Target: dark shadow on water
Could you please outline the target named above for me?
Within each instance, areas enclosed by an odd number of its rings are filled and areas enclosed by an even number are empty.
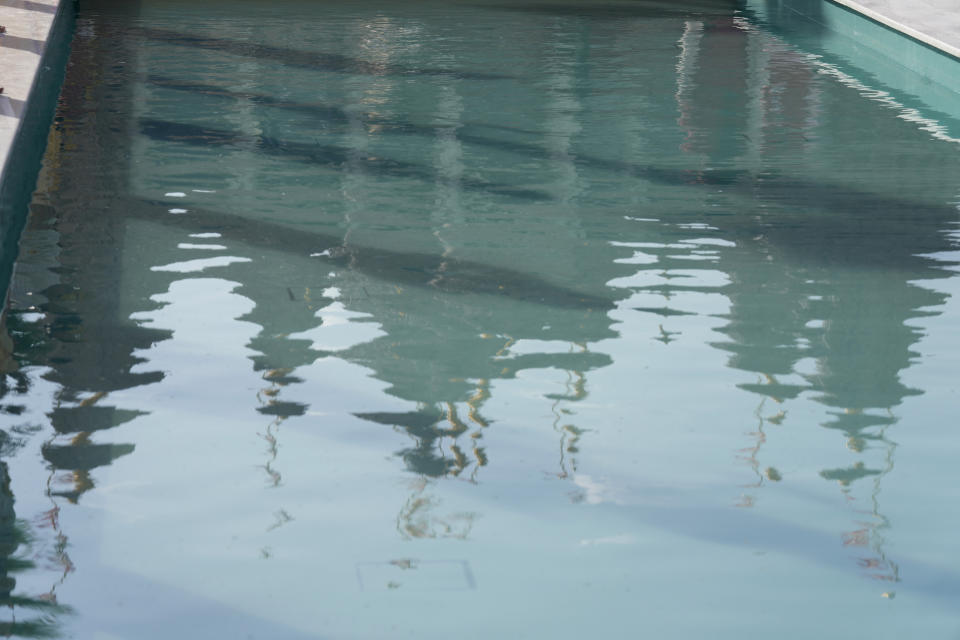
[[[195,94],[221,97],[239,100],[245,100],[254,104],[301,112],[335,124],[347,124],[350,119],[350,115],[340,107],[332,106],[317,102],[311,103],[298,103],[261,93],[235,91],[213,85],[203,83],[182,81],[168,76],[154,75],[149,75],[146,79],[149,84],[156,87]]]
[[[732,185],[750,174],[746,171],[725,169],[690,170],[653,166],[575,154],[571,160],[581,168],[625,174],[667,185],[708,185],[723,186]],[[182,82],[163,76],[150,76],[149,81],[159,87],[204,95],[246,100],[268,107],[304,113],[331,124],[346,125],[353,116],[337,106],[320,103],[302,103],[251,92],[237,92],[207,84]],[[143,132],[150,137],[159,137],[199,144],[237,144],[246,138],[240,134],[188,124],[152,120],[143,122]],[[498,128],[517,133],[516,129],[483,124],[469,123],[457,131],[456,137],[461,142],[539,159],[552,159],[554,154],[541,146],[524,142],[494,138],[473,132],[482,128]],[[420,125],[362,113],[361,118],[366,124],[376,125],[383,133],[395,135],[433,136],[452,127]],[[334,155],[329,156],[315,155],[318,162],[340,162],[346,148],[334,146],[321,147],[318,143],[316,150],[327,149]],[[274,148],[278,145],[290,146],[291,155],[310,154],[309,144],[298,148],[296,144],[267,138],[266,148]],[[550,199],[552,194],[536,191],[527,191],[531,197]],[[516,196],[519,191],[508,187],[505,193]],[[544,133],[522,130],[520,132],[538,136]],[[474,185],[466,182],[468,188],[483,187],[485,183]],[[412,175],[427,175],[421,171],[414,171]],[[491,190],[499,192],[496,185],[490,185]]]
[[[834,214],[862,215],[873,210],[900,211],[902,219],[933,216],[940,218],[954,214],[956,209],[940,203],[920,201],[873,193],[849,186],[825,181],[813,182],[769,171],[758,173],[742,169],[683,169],[602,158],[583,154],[574,154],[571,161],[581,169],[631,176],[661,185],[705,188],[720,187],[748,198],[757,198],[775,205],[803,202],[805,206]],[[215,85],[179,82],[168,76],[149,76],[149,82],[168,89],[249,101],[268,107],[301,112],[331,124],[342,125],[349,122],[351,115],[338,106],[320,103],[300,103],[256,93],[231,91]],[[162,121],[144,121],[143,132],[148,136],[200,145],[237,145],[249,140],[246,136],[222,130]],[[253,142],[258,151],[272,155],[287,155],[328,166],[337,167],[347,160],[348,148],[333,145],[315,146],[262,137]],[[477,131],[487,125],[469,123],[456,129],[456,137],[460,142],[542,160],[553,159],[553,152],[535,143],[494,138]],[[362,113],[360,119],[388,135],[434,136],[450,127],[422,125]],[[432,171],[415,165],[382,159],[373,162],[367,170],[400,177],[436,179]],[[472,190],[484,190],[525,199],[552,199],[552,194],[537,190],[518,189],[493,183],[457,181],[459,185]],[[850,240],[824,228],[824,247],[815,250],[826,252],[829,247]],[[840,229],[848,223],[823,219],[822,224],[836,226],[836,231],[861,234],[872,232],[867,228]],[[877,255],[878,259],[888,260],[888,256]],[[789,230],[782,223],[780,229]]]
[[[404,178],[450,184],[465,189],[531,201],[549,201],[553,197],[547,192],[504,184],[470,179],[449,180],[432,171],[413,163],[376,157],[355,157],[350,148],[334,145],[312,144],[286,141],[266,136],[246,136],[229,131],[187,124],[156,120],[141,120],[141,133],[153,139],[188,144],[204,147],[251,147],[258,153],[286,158],[335,170],[342,169],[348,161],[353,165],[359,164],[363,171],[371,174],[397,178]]]
[[[650,19],[692,19],[715,15],[728,15],[742,4],[736,0],[693,0],[672,3],[659,1],[638,0],[627,2],[522,2],[507,4],[488,4],[476,5],[479,7],[507,12],[543,16],[551,16],[581,18],[596,20]]]
[[[383,76],[387,75],[416,77],[431,76],[445,78],[471,80],[496,80],[511,79],[508,75],[461,71],[452,69],[424,68],[372,62],[339,54],[303,51],[251,42],[244,42],[209,36],[189,35],[180,32],[150,28],[132,28],[128,32],[156,41],[255,59],[259,61],[270,60],[284,65],[303,68],[317,72],[357,74]]]
[[[388,128],[388,132],[411,133],[426,135],[453,128],[453,125],[443,126],[428,126],[403,123],[369,113],[357,114],[348,114],[343,108],[318,102],[305,103],[293,101],[261,93],[246,91],[237,91],[211,84],[183,81],[166,75],[150,74],[145,79],[149,84],[161,88],[203,95],[221,97],[237,100],[245,100],[255,104],[304,113],[333,124],[347,124],[352,118],[359,117],[365,122]],[[502,124],[472,122],[468,121],[462,124],[467,128],[480,128],[507,132],[511,134],[543,135],[543,131],[534,130]],[[459,122],[455,128],[461,128]]]
[[[787,522],[766,516],[762,511],[700,506],[693,508],[676,508],[653,506],[637,506],[636,510],[644,520],[660,528],[682,536],[735,548],[778,552],[833,569],[851,561],[851,556],[855,551],[840,544],[835,534],[796,522]],[[960,575],[935,564],[920,560],[910,560],[911,575],[908,583],[903,585],[904,589],[942,605],[951,605],[960,587]]]
[[[428,289],[447,294],[469,294],[497,296],[549,307],[604,311],[612,308],[615,298],[566,289],[532,275],[486,264],[426,253],[394,251],[380,248],[344,245],[342,237],[289,227],[263,220],[202,209],[191,208],[189,216],[171,216],[165,212],[170,204],[130,199],[128,203],[130,215],[156,223],[199,231],[214,229],[229,237],[257,247],[268,248],[305,256],[326,251],[330,254],[317,257],[318,271],[332,265],[362,273],[367,276],[393,284]]]

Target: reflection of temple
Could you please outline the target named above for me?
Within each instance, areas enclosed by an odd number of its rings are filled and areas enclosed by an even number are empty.
[[[703,19],[674,19],[666,36],[644,22],[650,7],[622,5],[623,15],[586,16],[577,29],[531,29],[531,22],[570,19],[561,4],[501,9],[528,14],[515,32],[541,71],[542,86],[532,90],[508,75],[471,68],[471,53],[445,52],[427,69],[392,59],[390,19],[356,20],[357,51],[310,53],[285,46],[285,35],[252,28],[246,44],[209,29],[190,34],[149,27],[112,35],[108,19],[79,29],[56,128],[24,241],[45,273],[21,274],[8,324],[21,362],[41,367],[60,391],[47,416],[57,436],[42,449],[54,475],[53,495],[77,502],[94,485],[95,470],[134,450],[110,436],[116,426],[134,427],[142,412],[112,399],[117,392],[162,380],[141,354],[171,334],[139,325],[131,316],[153,308],[187,262],[221,249],[247,258],[212,271],[254,304],[241,319],[259,327],[246,347],[264,383],[256,389],[267,486],[282,485],[282,426],[312,408],[292,393],[317,357],[334,355],[367,368],[392,397],[355,415],[404,434],[410,443],[393,453],[415,477],[396,521],[400,536],[467,538],[474,515],[440,509],[429,489],[442,479],[482,481],[497,420],[488,410],[498,383],[534,370],[558,370],[566,381],[561,391],[541,398],[556,436],[543,447],[558,450],[557,476],[573,476],[588,425],[577,423],[576,406],[589,394],[589,374],[613,361],[590,345],[617,335],[609,311],[629,293],[606,284],[638,270],[657,284],[633,288],[663,298],[663,306],[635,309],[662,317],[656,338],[672,349],[676,317],[696,313],[672,302],[677,293],[719,293],[731,303],[717,348],[730,352],[729,367],[750,374],[740,388],[758,395],[757,429],[744,455],[763,483],[783,480],[777,464],[763,458],[763,440],[790,423],[790,402],[813,394],[850,450],[850,464],[820,474],[850,493],[892,469],[894,444],[884,430],[897,421],[892,409],[914,392],[900,381],[919,335],[907,322],[943,302],[943,296],[913,284],[945,275],[927,255],[949,246],[940,231],[957,214],[943,189],[956,169],[952,156],[918,162],[915,125],[877,114],[878,105],[826,117],[827,81],[785,45],[714,6]],[[591,42],[612,37],[611,19],[635,19],[636,36],[670,40],[635,61],[658,72],[636,80],[629,119],[614,123],[599,116],[605,96],[591,95],[586,79],[607,73],[612,83],[635,52],[629,38],[611,60],[592,59]],[[903,142],[903,183],[921,179],[910,168],[921,165],[932,189],[923,202],[900,199],[898,186],[840,169],[863,161],[854,152],[875,128]],[[283,65],[316,91],[308,97],[275,85],[274,66]],[[850,545],[880,545],[881,511],[870,506],[880,523],[847,535]],[[644,111],[676,108],[676,130],[652,130]],[[642,240],[655,264],[624,262],[624,240]],[[205,63],[205,56],[229,56],[240,77],[224,81]],[[109,64],[107,42],[131,42],[129,65]],[[691,282],[691,267],[705,261],[724,283]],[[345,324],[361,338],[325,342],[324,331]],[[512,82],[509,93],[468,90],[465,83]],[[176,67],[163,66],[170,49],[193,54]],[[191,188],[189,205],[165,189],[178,182]],[[879,549],[870,571],[896,573]],[[490,120],[497,109],[523,115],[508,123]],[[682,157],[656,162],[667,146]],[[423,207],[400,209],[400,201],[423,202]],[[276,527],[293,518],[281,509]],[[204,200],[212,186],[225,192]]]
[[[828,408],[825,427],[841,432],[853,458],[848,467],[822,470],[823,478],[839,482],[846,494],[860,480],[871,484],[861,499],[875,519],[868,526],[845,536],[845,544],[873,547],[880,557],[862,560],[872,576],[896,580],[897,570],[879,548],[886,522],[876,501],[881,477],[893,468],[894,445],[885,430],[897,420],[892,410],[907,397],[921,392],[905,387],[899,376],[916,355],[911,349],[922,334],[908,323],[943,303],[947,297],[916,283],[949,276],[930,254],[951,248],[944,231],[957,217],[952,205],[957,153],[947,144],[911,144],[922,133],[910,122],[884,117],[882,126],[870,116],[883,106],[825,119],[822,105],[826,82],[790,47],[737,22],[709,22],[688,23],[694,37],[686,38],[678,107],[689,136],[682,149],[707,166],[749,166],[754,174],[729,187],[734,197],[716,196],[715,205],[739,208],[717,225],[730,246],[720,249],[718,267],[731,277],[724,293],[732,303],[720,348],[731,352],[729,366],[757,374],[757,381],[740,387],[765,397],[759,408],[755,444],[744,451],[757,472],[764,466],[756,458],[770,427],[788,421],[789,400],[807,392]],[[870,162],[883,163],[889,159],[862,156],[879,129],[899,155],[897,179],[903,185],[929,184],[924,200],[903,200],[898,184],[889,184],[889,171],[872,174]],[[711,61],[733,46],[750,57],[734,69],[712,70]],[[730,85],[743,85],[751,99],[735,105],[725,105]],[[719,134],[711,134],[719,111],[731,119]],[[760,481],[782,479],[775,467],[769,465]],[[734,199],[740,195],[752,198],[746,203]],[[832,141],[827,155],[823,140]]]
[[[143,411],[114,399],[118,392],[164,378],[140,356],[171,333],[143,326],[130,316],[159,306],[150,297],[165,291],[180,274],[151,268],[180,261],[183,236],[220,237],[241,254],[259,256],[256,265],[236,264],[217,273],[240,284],[236,292],[256,304],[242,319],[259,325],[250,364],[265,380],[258,394],[268,487],[282,484],[279,445],[284,421],[304,415],[307,405],[286,399],[299,369],[330,353],[370,368],[392,394],[417,408],[406,412],[363,411],[360,417],[403,431],[412,444],[396,454],[423,483],[403,511],[407,534],[444,530],[445,516],[424,516],[431,500],[422,493],[434,478],[451,477],[476,481],[488,460],[484,438],[493,422],[483,411],[497,380],[513,378],[525,370],[557,368],[570,378],[566,391],[550,399],[560,449],[559,474],[572,472],[581,433],[569,406],[585,397],[588,371],[610,364],[610,357],[590,351],[588,344],[614,335],[607,314],[615,299],[602,285],[626,270],[612,262],[593,266],[575,199],[581,170],[571,150],[579,130],[575,74],[583,71],[562,51],[586,43],[554,41],[548,32],[530,48],[549,69],[550,90],[543,106],[535,94],[522,97],[549,114],[549,137],[532,121],[514,129],[485,121],[488,98],[462,91],[462,81],[499,76],[478,71],[449,72],[467,63],[455,58],[437,61],[440,73],[406,68],[390,59],[390,24],[384,23],[378,37],[358,38],[364,49],[355,56],[323,55],[308,59],[269,33],[256,57],[212,33],[186,37],[157,29],[115,35],[111,12],[142,10],[142,3],[97,8],[106,13],[81,15],[57,121],[23,243],[37,250],[14,286],[10,320],[20,363],[47,368],[44,377],[59,389],[47,416],[56,435],[41,450],[52,471],[51,495],[74,503],[95,486],[96,470],[134,451],[134,444],[111,439],[114,427],[134,428]],[[156,188],[171,174],[190,174],[188,155],[195,149],[225,155],[226,181],[255,195],[250,200],[192,207],[189,216],[168,215],[175,204]],[[331,352],[303,337],[323,323],[318,316],[333,302],[329,287],[337,287],[344,311],[376,322],[383,336]],[[161,45],[238,54],[249,82],[222,87],[203,63],[173,70],[163,65]],[[330,93],[313,102],[278,98],[262,68],[279,63],[302,68],[307,78],[325,72]],[[259,163],[272,157],[290,163],[290,182],[302,184],[309,198],[328,191],[334,195],[319,219],[315,207],[290,207],[276,201],[276,187]],[[411,100],[408,78],[416,72],[433,81],[416,91],[437,93],[431,121],[409,121],[381,106]],[[479,153],[508,166],[533,155],[550,180],[535,171],[509,180],[465,167],[469,155]],[[395,189],[423,191],[424,210],[395,212],[390,205]],[[477,216],[491,203],[518,216],[511,234],[503,235],[501,215]],[[215,125],[193,123],[182,103],[222,114]],[[302,143],[302,130],[334,134],[348,145]],[[431,149],[433,158],[404,157],[410,139]],[[529,340],[551,345],[549,352],[518,352],[511,347]],[[124,42],[130,49],[121,66],[109,42]],[[519,217],[520,209],[542,201],[538,215]],[[465,521],[456,516],[448,535],[463,535]],[[132,141],[127,144],[126,117],[133,117]],[[479,252],[476,233],[492,240]],[[518,133],[537,142],[516,142]],[[291,116],[278,125],[277,112]]]
[[[257,59],[244,59],[244,81],[226,86],[200,66],[159,74],[144,61],[147,78],[137,99],[142,125],[135,152],[145,160],[131,180],[130,214],[154,237],[185,229],[201,233],[215,228],[237,246],[270,258],[270,267],[233,265],[226,276],[243,284],[237,291],[257,304],[245,318],[263,327],[253,343],[255,368],[267,372],[262,411],[276,418],[263,434],[271,460],[266,471],[275,479],[276,438],[280,420],[303,414],[307,407],[284,400],[287,384],[297,384],[296,369],[330,353],[372,369],[390,394],[416,407],[404,412],[368,410],[358,416],[404,431],[412,445],[398,452],[409,470],[427,478],[450,476],[473,479],[487,462],[483,439],[489,423],[482,410],[497,379],[509,379],[526,369],[556,368],[567,372],[579,390],[551,403],[572,402],[583,397],[586,373],[611,361],[583,345],[614,335],[607,314],[615,299],[602,285],[627,270],[618,264],[589,264],[582,213],[572,202],[580,168],[570,150],[579,129],[575,74],[582,71],[564,49],[589,43],[556,41],[548,32],[531,45],[531,57],[542,57],[549,76],[549,95],[511,96],[549,114],[550,132],[538,131],[539,122],[519,123],[515,127],[487,121],[491,96],[479,97],[462,88],[466,81],[499,76],[495,73],[409,69],[391,58],[396,36],[388,19],[357,23],[357,52],[308,60],[276,34],[258,34],[266,43]],[[175,169],[150,159],[193,147],[233,158],[230,181],[249,187],[253,202],[191,208],[189,217],[163,217],[161,202],[150,202],[152,182]],[[258,213],[278,208],[274,195],[261,196],[269,176],[258,171],[254,162],[276,157],[289,163],[288,188],[338,195],[311,208],[280,208],[274,222]],[[312,64],[304,78],[325,70],[327,79],[313,102],[278,96],[258,66]],[[315,334],[330,304],[357,322],[375,324],[380,335],[354,345],[333,347],[304,339]],[[210,33],[185,36],[155,28],[141,34],[153,44],[250,54],[228,38]],[[553,182],[530,170],[506,182],[487,167],[467,166],[468,157],[478,154],[491,166],[517,166],[533,156]],[[185,101],[225,114],[218,125],[196,124],[180,104]],[[565,415],[556,428],[567,455],[574,453],[581,430]],[[528,339],[564,346],[562,352],[513,354],[509,346]],[[425,207],[399,211],[393,203],[397,192],[418,193]],[[466,64],[462,52],[432,61],[439,69],[458,69]],[[408,121],[403,105],[426,100],[436,105]],[[410,75],[430,77],[443,74],[410,90]],[[426,158],[414,157],[407,146],[426,149]],[[316,133],[310,145],[301,142],[303,130]],[[502,215],[516,216],[506,234]],[[495,206],[506,213],[493,216],[485,210]],[[547,135],[543,143],[518,140]],[[538,201],[544,204],[531,215],[527,208]],[[270,371],[287,371],[281,383]],[[358,61],[377,60],[376,68]]]

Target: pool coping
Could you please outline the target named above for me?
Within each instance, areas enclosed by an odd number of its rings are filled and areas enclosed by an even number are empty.
[[[0,0],[0,24],[7,28],[0,36],[0,85],[5,89],[0,95],[0,301],[4,300],[18,249],[20,233],[26,220],[26,212],[38,175],[65,70],[74,20],[75,0]]]
[[[960,48],[924,31],[920,28],[908,24],[902,19],[896,19],[883,13],[879,10],[853,0],[824,0],[844,7],[862,15],[867,18],[917,41],[936,49],[960,61]],[[922,8],[920,12],[912,12],[912,18],[921,24],[932,16],[928,15],[917,15],[918,13],[923,14]],[[957,36],[958,45],[960,45],[960,32]]]
[[[24,122],[33,106],[45,68],[50,66],[47,54],[52,50],[51,41],[57,33],[56,24],[63,20],[67,5],[72,4],[73,0],[0,0],[0,25],[6,26],[6,33],[0,35],[0,84],[4,89],[0,96],[0,185],[12,162],[13,151],[17,148]]]

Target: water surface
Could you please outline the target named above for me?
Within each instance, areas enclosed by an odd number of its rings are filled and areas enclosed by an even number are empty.
[[[951,115],[918,112],[842,65],[807,52],[729,2],[140,2],[81,1],[72,56],[11,289],[3,370],[0,532],[7,633],[85,638],[528,638],[957,637],[960,632],[956,410],[960,353],[957,261],[960,145],[936,125]]]

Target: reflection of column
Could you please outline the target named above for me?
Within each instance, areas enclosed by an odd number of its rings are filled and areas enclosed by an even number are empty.
[[[350,25],[352,57],[371,65],[371,70],[382,69],[382,73],[343,76],[340,92],[345,101],[342,107],[347,119],[343,143],[347,150],[347,159],[339,173],[345,216],[345,245],[352,244],[382,246],[384,239],[389,243],[394,234],[382,230],[396,221],[399,228],[411,211],[396,211],[392,205],[386,208],[383,197],[389,187],[397,184],[393,175],[384,182],[384,176],[371,175],[372,165],[366,161],[382,152],[381,146],[388,133],[380,122],[390,121],[391,101],[399,82],[387,71],[392,62],[396,38],[401,37],[391,19],[382,16],[372,20],[359,19]]]
[[[687,132],[682,150],[690,154],[701,154],[709,167],[735,160],[738,154],[755,170],[762,168],[765,153],[763,124],[769,119],[766,91],[773,71],[769,67],[769,46],[764,37],[748,32],[737,18],[723,18],[704,22],[688,22],[681,41],[677,96],[681,127]],[[731,340],[717,345],[733,353],[729,363],[731,367],[761,374],[758,383],[743,387],[762,393],[779,403],[800,393],[802,387],[781,384],[776,377],[790,374],[804,353],[798,338],[804,331],[805,293],[800,273],[791,273],[777,247],[760,235],[738,240],[734,246],[724,250],[722,266],[732,280],[728,292],[733,307],[729,323],[722,330]]]
[[[758,173],[762,170],[766,146],[764,136],[766,132],[766,89],[770,84],[773,71],[770,58],[770,39],[758,34],[745,22],[739,22],[739,26],[747,32],[747,58],[748,64],[746,93],[748,100],[748,116],[744,134],[747,144],[746,165],[751,171]]]
[[[575,79],[577,70],[579,49],[589,46],[589,42],[581,42],[575,34],[557,28],[552,42],[544,43],[544,58],[541,64],[541,77],[546,89],[545,119],[545,136],[544,145],[550,159],[549,168],[555,175],[554,186],[551,190],[558,202],[556,206],[564,212],[563,217],[571,222],[580,222],[569,210],[572,201],[582,190],[573,147],[574,139],[582,130],[579,120],[582,107],[578,98]]]
[[[242,133],[238,149],[230,153],[230,160],[219,164],[222,170],[229,170],[231,174],[225,181],[229,189],[248,194],[253,197],[266,187],[267,180],[261,174],[262,165],[256,142],[265,134],[262,121],[262,109],[246,98],[241,98],[230,103],[230,108],[222,110],[222,120],[230,126],[222,127],[230,131]],[[259,85],[269,73],[270,63],[265,64],[251,58],[244,58],[233,62],[234,67],[231,71],[231,76],[240,80],[239,85],[230,88],[239,94],[258,94]],[[232,28],[231,38],[251,42],[262,41],[267,34],[252,25],[246,25],[245,29],[236,24]]]
[[[695,76],[698,64],[699,47],[703,34],[703,23],[699,21],[685,21],[684,26],[684,31],[678,42],[680,52],[678,58],[676,71],[677,75],[677,83],[675,96],[678,110],[677,124],[684,133],[684,141],[680,147],[680,151],[690,152],[695,133],[693,129],[692,110],[694,106],[693,99],[693,92],[695,85]]]
[[[552,191],[557,200],[553,213],[564,225],[572,244],[586,240],[577,198],[584,190],[577,161],[576,138],[584,131],[581,124],[583,108],[577,79],[589,77],[589,56],[591,33],[583,24],[575,24],[552,30],[550,41],[543,44],[544,56],[541,66],[541,77],[546,90],[545,147],[549,161],[548,168],[554,176]],[[587,370],[576,368],[577,359],[573,357],[561,367],[567,377],[563,393],[553,394],[546,398],[553,416],[552,427],[558,435],[558,478],[570,478],[576,473],[580,439],[587,430],[576,425],[574,404],[586,398]],[[619,123],[618,131],[627,146],[626,157],[630,159],[643,152],[643,141],[637,139],[643,126],[630,120]],[[570,355],[590,352],[585,343],[573,336],[569,348]],[[644,109],[640,105],[635,112],[642,115]]]
[[[738,458],[749,464],[757,479],[749,488],[756,488],[768,481],[778,482],[782,477],[776,466],[764,463],[761,452],[768,436],[768,425],[780,425],[787,417],[787,401],[798,396],[805,388],[788,379],[804,354],[806,292],[802,272],[787,264],[779,247],[761,234],[738,233],[736,243],[720,252],[720,266],[731,279],[725,292],[732,305],[727,326],[720,329],[730,339],[715,345],[732,353],[727,366],[758,374],[756,382],[738,385],[743,389],[764,395],[755,413],[756,427],[748,433],[752,442],[738,452]],[[767,124],[771,116],[769,90],[778,68],[771,61],[771,44],[765,35],[754,32],[738,18],[706,21],[700,29],[689,29],[682,42],[687,50],[681,56],[681,81],[678,90],[682,124],[688,133],[682,149],[689,154],[699,154],[709,168],[733,162],[758,174],[767,169]],[[756,496],[751,493],[742,495],[739,506],[753,506]],[[749,212],[736,222],[742,224],[758,213],[759,203],[755,203]],[[724,207],[730,203],[714,197]],[[696,64],[685,60],[695,55]]]
[[[823,426],[843,432],[849,450],[859,459],[848,467],[824,470],[821,474],[824,478],[837,481],[847,491],[857,480],[880,476],[887,465],[883,460],[894,446],[884,435],[887,427],[897,422],[891,410],[907,397],[922,392],[907,387],[900,381],[900,372],[909,367],[915,354],[910,348],[922,335],[918,329],[908,326],[909,320],[924,313],[921,309],[943,305],[947,296],[911,284],[911,274],[904,272],[902,282],[892,283],[888,273],[867,271],[846,282],[835,277],[830,284],[820,289],[824,294],[819,315],[823,322],[821,337],[813,342],[818,358],[817,371],[808,377],[812,388],[820,394],[817,400],[830,408],[830,419]],[[865,464],[863,457],[882,457],[872,465]],[[887,251],[896,252],[895,246],[888,246]]]
[[[730,339],[716,346],[732,353],[728,366],[758,374],[757,382],[739,387],[762,395],[752,445],[740,452],[758,475],[758,484],[782,479],[775,466],[764,466],[761,449],[773,426],[788,420],[787,402],[805,392],[826,407],[827,420],[822,426],[841,431],[854,460],[850,465],[822,470],[821,477],[834,482],[871,520],[844,534],[844,544],[869,551],[859,562],[874,579],[897,580],[897,566],[883,550],[883,530],[890,526],[879,505],[880,482],[893,468],[894,443],[885,433],[897,420],[891,409],[918,391],[907,388],[899,376],[916,354],[910,350],[921,334],[908,321],[943,303],[945,296],[912,283],[945,276],[925,254],[949,249],[941,231],[955,215],[947,195],[928,194],[925,201],[900,200],[883,193],[877,176],[865,178],[863,147],[841,144],[832,132],[843,131],[848,140],[870,140],[876,131],[889,131],[890,144],[910,156],[918,134],[871,105],[856,104],[859,119],[852,123],[841,111],[834,121],[822,110],[823,94],[831,89],[799,56],[768,36],[753,31],[746,42],[747,52],[763,58],[748,63],[749,119],[742,127],[752,168],[759,178],[734,190],[754,199],[723,223],[734,244],[720,252],[719,268],[731,277],[725,292],[731,303],[728,324],[721,330]],[[711,164],[731,159],[737,128],[716,116],[718,103],[732,120],[735,103],[724,104],[723,87],[712,80],[716,73],[698,69],[704,79],[695,90],[682,92],[681,112],[692,138],[685,150],[702,153]],[[924,181],[932,163],[925,145],[924,174],[911,174],[911,164],[904,159],[895,179],[907,182],[915,175]],[[714,32],[707,28],[697,44],[701,60],[708,56]],[[798,373],[798,362],[808,357],[816,360],[816,372]],[[943,154],[944,176],[956,170],[954,155]],[[830,154],[813,159],[814,149],[830,140]],[[733,35],[721,32],[719,36],[725,48]],[[810,173],[829,173],[829,179],[808,177]],[[741,505],[752,505],[755,495],[747,495]],[[716,139],[703,137],[712,128]]]
[[[682,49],[679,63],[682,67],[680,88],[682,126],[689,134],[682,148],[687,153],[702,154],[715,166],[734,161],[746,152],[746,124],[750,103],[747,94],[749,61],[747,53],[748,36],[734,17],[717,17],[704,21],[701,28],[697,23],[687,23],[686,31],[681,40]],[[689,65],[695,65],[695,72],[689,73]]]
[[[464,223],[464,215],[460,200],[462,179],[464,170],[463,155],[463,145],[458,138],[458,133],[462,126],[462,119],[464,108],[463,101],[458,92],[459,81],[451,79],[440,87],[434,119],[436,133],[433,148],[433,162],[437,177],[435,188],[435,200],[431,212],[433,232],[443,250],[442,257],[446,258],[455,254],[455,247],[447,237],[449,228],[459,229]],[[443,270],[442,262],[439,270]]]

